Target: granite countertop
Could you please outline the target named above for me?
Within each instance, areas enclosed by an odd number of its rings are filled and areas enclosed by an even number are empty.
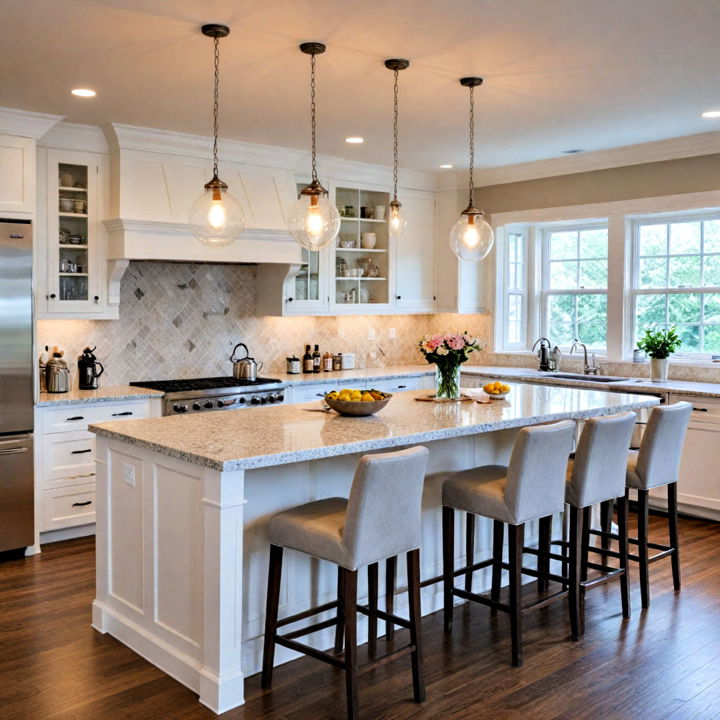
[[[656,398],[614,393],[524,384],[515,384],[509,398],[485,404],[470,402],[440,404],[416,401],[416,397],[427,396],[428,390],[398,393],[378,415],[367,417],[343,417],[334,413],[312,412],[321,406],[317,403],[265,407],[249,412],[242,410],[124,421],[91,425],[89,429],[97,435],[155,451],[213,469],[224,471],[265,467],[482,433],[568,418],[577,419],[651,406],[659,402]]]
[[[143,388],[123,385],[103,387],[96,390],[72,390],[66,393],[49,393],[43,392],[39,394],[38,401],[35,403],[36,407],[48,407],[71,404],[83,404],[129,400],[133,400],[163,397],[164,393]]]
[[[390,379],[394,378],[435,374],[434,366],[426,364],[415,364],[373,368],[357,368],[350,370],[323,372],[312,374],[299,374],[271,373],[272,377],[290,385],[311,384],[322,384],[331,381],[351,381],[355,379],[370,380]]]
[[[587,376],[588,380],[581,379],[575,380],[554,377],[554,372],[541,372],[532,368],[477,366],[470,366],[464,365],[462,369],[463,373],[484,377],[502,379],[520,379],[524,382],[558,385],[569,387],[612,390],[612,392],[623,391],[634,393],[655,393],[672,392],[685,395],[699,397],[720,397],[720,383],[673,380],[661,383],[653,382],[646,378],[630,378],[609,383],[592,381],[592,376]]]

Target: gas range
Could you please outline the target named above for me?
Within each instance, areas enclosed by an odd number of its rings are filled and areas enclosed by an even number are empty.
[[[280,380],[260,377],[253,381],[231,377],[131,382],[130,385],[164,392],[163,415],[182,414],[241,408],[271,404],[283,403],[285,385]]]

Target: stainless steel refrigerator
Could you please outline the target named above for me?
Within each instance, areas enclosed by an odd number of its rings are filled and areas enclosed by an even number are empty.
[[[16,550],[34,544],[33,433],[33,373],[32,260],[32,227],[29,221],[0,220],[0,551]]]

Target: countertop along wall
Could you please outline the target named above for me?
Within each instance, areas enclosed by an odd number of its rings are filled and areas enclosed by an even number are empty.
[[[267,376],[286,371],[285,358],[293,354],[301,358],[306,344],[320,344],[320,351],[356,353],[356,367],[383,367],[423,362],[417,351],[417,342],[423,334],[444,329],[468,331],[486,341],[489,337],[489,315],[414,315],[307,317],[256,317],[257,272],[255,266],[150,262],[132,261],[121,283],[120,316],[118,320],[44,320],[38,322],[38,346],[61,345],[73,370],[78,356],[86,345],[97,345],[96,355],[106,368],[101,385],[119,385],[141,380],[230,375],[232,368],[228,358],[237,342],[244,342],[257,360],[266,363],[260,373]],[[395,328],[397,338],[388,339],[390,328]],[[368,340],[369,330],[375,330],[376,339]]]

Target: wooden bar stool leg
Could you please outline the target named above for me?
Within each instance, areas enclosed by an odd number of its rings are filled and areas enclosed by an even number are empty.
[[[261,680],[261,687],[265,689],[271,687],[274,662],[275,638],[277,626],[282,566],[283,548],[275,545],[270,545],[270,552],[266,609],[264,643],[262,675]]]
[[[444,597],[444,628],[445,632],[451,632],[452,628],[453,614],[453,596],[454,572],[454,543],[455,521],[453,508],[443,506],[442,513],[443,545],[443,575]]]
[[[358,678],[357,643],[357,571],[342,569],[343,579],[343,597],[345,629],[345,651],[344,655],[345,667],[347,714],[348,720],[358,720]]]
[[[493,554],[492,577],[491,598],[495,603],[499,601],[502,577],[503,544],[504,540],[504,523],[495,519],[493,522],[493,546],[492,550]],[[492,607],[491,614],[496,615],[498,610]]]
[[[343,651],[344,629],[344,607],[343,598],[344,594],[343,579],[343,572],[342,568],[338,566],[337,591],[337,595],[338,603],[336,617],[336,628],[334,650],[335,654],[339,654]]]
[[[522,620],[521,591],[522,587],[521,574],[524,539],[524,524],[518,525],[509,525],[509,555],[510,577],[510,610],[512,653],[512,665],[518,667],[522,665]]]
[[[414,648],[411,655],[414,697],[415,701],[419,703],[424,701],[426,697],[422,666],[420,587],[420,573],[419,548],[407,553],[407,567],[409,602],[410,638],[410,642]]]
[[[368,619],[368,653],[371,658],[376,654],[377,642],[377,621],[378,599],[378,563],[369,564],[367,569],[368,575],[368,608],[369,612]]]
[[[629,619],[631,613],[630,608],[629,572],[628,555],[628,504],[627,500],[624,496],[617,499],[619,547],[619,565],[624,571],[620,577],[621,589],[621,597],[623,618]]]
[[[471,566],[474,561],[475,529],[475,515],[469,512],[466,515],[466,565]],[[468,593],[472,591],[472,578],[473,574],[471,570],[468,570],[465,575],[465,589]]]
[[[549,581],[547,577],[550,567],[550,560],[549,556],[552,531],[552,516],[547,516],[539,519],[539,536],[538,551],[537,570],[539,575],[537,585],[539,593],[547,590],[549,586]]]
[[[671,483],[667,487],[669,526],[669,536],[670,545],[674,550],[671,556],[674,589],[678,592],[681,588],[680,561],[679,554],[679,540],[677,510],[677,483]]]
[[[611,531],[612,523],[612,513],[613,505],[612,501],[603,501],[600,506],[601,524],[601,529],[604,533],[608,533]],[[601,550],[610,550],[610,537],[601,536]],[[608,561],[608,555],[603,551],[600,556],[602,565],[607,565]]]
[[[385,604],[386,613],[393,614],[394,610],[394,600],[396,579],[397,559],[396,555],[386,559]],[[393,640],[395,628],[393,623],[388,621],[386,624],[386,631],[385,635],[387,640]]]
[[[648,495],[648,490],[638,490],[638,549],[640,578],[641,600],[642,608],[645,609],[649,608],[650,601],[649,592],[649,572],[648,549],[648,526],[649,518]]]
[[[589,506],[581,509],[583,514],[582,523],[582,536],[581,559],[581,581],[587,581],[588,569],[587,565],[589,553],[590,532],[592,507]]]
[[[569,567],[569,604],[571,627],[571,637],[573,641],[579,640],[581,635],[580,608],[580,594],[581,554],[584,550],[583,545],[583,510],[574,506],[570,506],[570,524],[567,555]]]

